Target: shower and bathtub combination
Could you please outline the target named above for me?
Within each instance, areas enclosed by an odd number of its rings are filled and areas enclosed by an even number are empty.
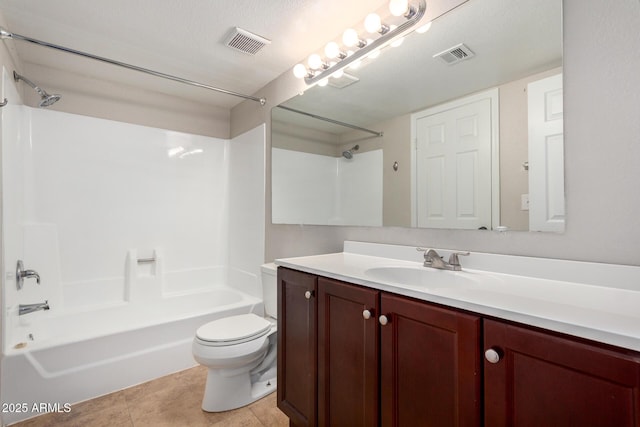
[[[2,208],[4,284],[2,291],[2,349],[0,395],[3,403],[19,403],[30,409],[38,404],[63,405],[92,398],[196,365],[191,349],[196,330],[209,322],[233,315],[264,314],[260,266],[264,260],[264,187],[265,125],[230,140],[188,134],[18,105],[17,84],[22,81],[36,90],[45,104],[55,99],[28,79],[5,69],[3,73],[4,95],[11,101],[1,109],[2,131]],[[12,423],[39,413],[17,411],[2,414],[3,423]],[[23,261],[22,272],[29,271],[18,288],[17,260]]]

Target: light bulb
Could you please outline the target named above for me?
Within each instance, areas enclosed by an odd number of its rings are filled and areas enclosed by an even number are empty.
[[[415,30],[417,31],[416,32],[421,34],[426,33],[431,27],[432,23],[431,21]]]
[[[340,49],[337,43],[333,42],[329,42],[326,46],[325,49],[325,53],[328,58],[332,59],[338,57],[340,53]]]
[[[328,80],[329,79],[325,78],[323,79],[318,82],[318,86],[323,87],[327,85],[328,84]]]
[[[358,44],[359,39],[357,31],[353,29],[348,29],[344,31],[343,36],[343,43],[347,46],[351,47],[356,45],[357,44]]]
[[[381,28],[382,24],[380,16],[375,13],[371,13],[365,18],[364,25],[366,31],[370,33],[374,33],[378,32]]]
[[[404,15],[407,11],[409,6],[408,1],[409,0],[390,0],[389,5],[389,9],[392,15],[396,16],[400,16]]]
[[[293,69],[293,73],[296,78],[304,78],[308,73],[306,67],[302,64],[296,64]]]
[[[323,63],[322,58],[317,54],[311,54],[308,59],[308,64],[311,69],[316,69],[316,70],[321,68]]]

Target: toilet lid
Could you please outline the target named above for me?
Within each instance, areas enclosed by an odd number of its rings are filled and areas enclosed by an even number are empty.
[[[216,320],[208,323],[198,328],[195,335],[198,339],[219,345],[228,345],[246,342],[266,334],[272,328],[272,324],[267,320],[252,313],[240,315],[232,316]]]

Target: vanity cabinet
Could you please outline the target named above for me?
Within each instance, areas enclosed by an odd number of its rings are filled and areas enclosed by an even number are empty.
[[[291,418],[291,426],[316,425],[325,426],[419,426],[479,426],[481,422],[481,398],[480,317],[355,285],[321,277],[312,282],[313,276],[279,267],[279,346],[285,353],[279,353],[278,376],[278,407]],[[309,353],[313,347],[300,336],[304,331],[317,340],[317,366],[311,366],[313,359]],[[311,301],[298,296],[292,296],[292,292],[306,292],[311,289],[317,291]],[[317,407],[307,401],[314,386],[317,391]],[[314,304],[317,308],[317,323],[311,318]],[[304,395],[304,399],[293,395],[295,390]],[[302,304],[303,308],[292,306],[296,303]],[[291,325],[298,321],[297,329]]]
[[[379,354],[378,322],[375,314],[379,312],[379,291],[318,277],[318,426],[378,426],[378,400],[379,380],[378,376]]]
[[[292,270],[278,268],[278,323],[277,398],[278,406],[290,419],[291,425],[312,427],[317,425],[317,335],[316,295],[318,278],[314,275]]]
[[[279,267],[279,293],[278,407],[290,418],[292,426],[419,426],[554,427],[577,426],[602,427],[640,427],[640,353],[501,320],[488,318],[386,292]]]
[[[485,425],[495,427],[507,426],[532,427],[545,426],[640,427],[640,355],[631,351],[627,352],[562,336],[548,332],[512,325],[502,321],[484,320],[484,348],[488,352],[485,358],[484,377]]]
[[[384,325],[380,326],[381,374],[381,426],[460,426],[478,426],[482,425],[481,398],[481,360],[480,353],[481,319],[477,316],[383,292],[381,296],[381,312]]]

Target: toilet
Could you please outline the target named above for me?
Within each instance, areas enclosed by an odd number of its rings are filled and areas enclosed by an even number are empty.
[[[276,390],[276,367],[277,331],[275,318],[277,314],[276,267],[273,263],[262,265],[262,283],[265,312],[266,318],[252,313],[232,316],[206,323],[197,329],[192,348],[195,360],[208,368],[208,372],[202,406],[203,410],[209,412],[227,411],[247,405]]]

